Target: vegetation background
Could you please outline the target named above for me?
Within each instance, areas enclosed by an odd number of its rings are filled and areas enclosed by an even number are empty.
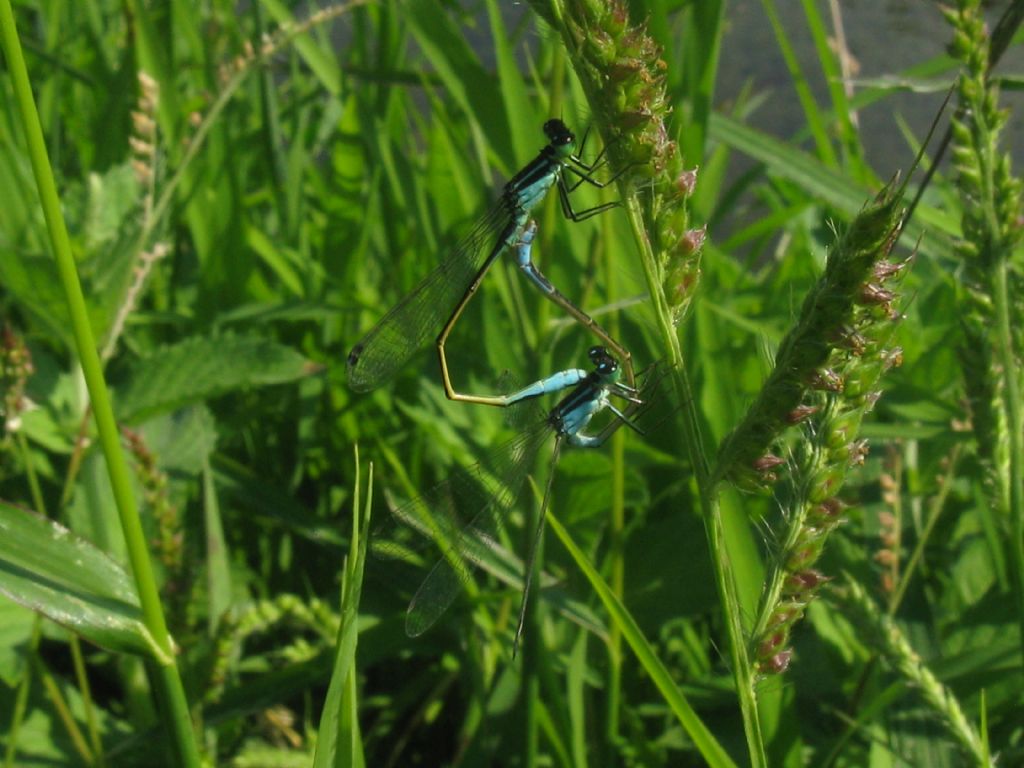
[[[945,19],[928,3],[914,3],[935,37],[912,65],[855,78],[876,52],[846,46],[842,3],[549,2],[456,4],[430,0],[328,4],[140,2],[0,2],[5,58],[0,90],[0,282],[4,431],[0,451],[0,606],[0,738],[7,765],[610,765],[933,766],[1022,762],[1024,431],[1020,411],[1019,190],[1001,144],[1000,86],[1020,83],[996,67],[1024,12],[1024,2],[979,5],[961,0]],[[507,180],[544,145],[540,125],[558,115],[627,174],[606,194],[580,188],[580,206],[617,199],[624,205],[579,225],[564,221],[553,198],[539,208],[538,262],[555,284],[624,340],[638,365],[669,371],[640,437],[621,429],[602,451],[565,450],[557,469],[547,541],[520,657],[510,658],[520,587],[521,523],[535,513],[545,478],[544,453],[476,596],[459,602],[423,637],[405,637],[404,609],[431,561],[429,551],[400,562],[366,559],[367,535],[399,504],[482,458],[529,418],[446,401],[430,351],[418,356],[392,384],[365,396],[349,392],[343,360],[360,336],[454,246]],[[592,339],[499,263],[448,344],[462,388],[483,392],[584,364]],[[952,142],[895,244],[898,223],[940,148],[948,113],[905,189],[930,119],[954,81]],[[733,13],[754,14],[768,44],[729,47]],[[717,93],[723,68],[741,66],[752,76],[727,100]],[[883,123],[903,140],[897,151],[866,150]],[[767,88],[755,74],[781,55],[788,78]],[[19,44],[45,142],[34,143]]]

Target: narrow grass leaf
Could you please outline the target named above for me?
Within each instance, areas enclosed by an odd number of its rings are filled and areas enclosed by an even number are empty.
[[[679,721],[708,765],[713,768],[735,765],[721,745],[700,719],[659,658],[626,608],[590,563],[585,554],[579,549],[555,515],[549,510],[547,516],[547,525],[553,530],[595,590],[608,611],[611,619],[619,628],[624,638]]]
[[[157,644],[144,626],[139,602],[130,578],[121,566],[92,544],[50,520],[0,502],[0,592],[26,608],[36,611],[106,649],[142,655],[166,663]]]
[[[762,163],[772,175],[788,179],[822,202],[834,207],[851,216],[860,212],[866,199],[870,199],[874,192],[853,183],[838,171],[826,167],[806,154],[778,140],[761,133],[723,114],[715,113],[710,120],[712,136]],[[950,263],[954,257],[952,246],[948,238],[938,233],[950,233],[952,221],[949,217],[919,205],[913,218],[905,224],[904,235],[908,240],[921,239],[921,250]]]
[[[539,133],[532,124],[534,113],[530,106],[530,100],[527,94],[526,85],[515,57],[511,39],[498,3],[493,0],[488,0],[487,5],[488,17],[490,21],[498,78],[498,84],[504,107],[504,114],[511,123],[508,128],[514,157],[518,159],[530,157],[535,150],[533,146]]]
[[[341,92],[340,71],[336,63],[331,56],[321,49],[309,33],[305,33],[296,37],[292,44],[326,90],[336,97]],[[261,0],[262,7],[266,8],[271,17],[283,27],[296,25],[296,20],[284,4],[276,0]]]
[[[282,249],[280,243],[272,241],[260,228],[253,226],[246,226],[244,230],[247,245],[251,247],[253,251],[272,272],[278,284],[285,288],[292,297],[302,298],[304,293],[301,272],[302,267],[300,255],[295,253],[290,249]]]
[[[229,559],[217,491],[212,471],[207,461],[202,469],[204,499],[203,510],[206,538],[208,606],[208,628],[210,635],[214,636],[220,619],[231,605],[232,585]]]
[[[779,17],[772,0],[762,0],[762,5],[775,33],[776,38],[806,118],[808,128],[814,139],[819,158],[829,167],[836,167],[838,163],[834,149],[831,144],[821,111],[816,102],[786,29]]]
[[[707,167],[705,142],[708,134],[708,120],[711,113],[718,79],[723,37],[725,3],[721,0],[706,1],[692,5],[692,23],[687,25],[682,49],[685,53],[685,67],[681,67],[684,73],[682,78],[687,102],[693,105],[692,117],[679,139],[683,155],[688,160],[687,165],[692,166],[697,158],[706,158],[702,164],[702,183],[706,183],[704,172]]]
[[[367,495],[363,515],[359,516],[359,474],[357,466],[353,504],[353,529],[350,549],[345,568],[342,590],[342,616],[337,637],[334,667],[321,718],[314,764],[315,768],[363,766],[364,760],[357,715],[356,687],[353,672],[356,668],[356,648],[358,637],[357,620],[366,557],[372,498],[373,464],[369,468],[367,483]]]
[[[414,0],[405,5],[405,17],[416,40],[443,83],[450,96],[466,115],[487,121],[490,126],[502,128],[499,133],[490,133],[494,138],[493,147],[506,148],[511,146],[507,120],[501,118],[504,105],[494,79],[486,70],[462,33],[452,25],[446,14],[440,11],[434,3],[423,0]],[[507,151],[503,156],[507,162]]]

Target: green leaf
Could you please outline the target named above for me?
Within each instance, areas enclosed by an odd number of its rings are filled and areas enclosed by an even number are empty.
[[[353,672],[356,668],[356,648],[358,637],[357,620],[364,570],[371,513],[373,468],[371,463],[367,483],[368,490],[363,515],[359,516],[359,477],[357,452],[356,487],[353,503],[353,528],[350,552],[344,572],[342,618],[337,637],[335,663],[320,722],[314,766],[320,768],[331,766],[364,766],[364,759],[358,717],[355,676]]]
[[[827,167],[805,153],[783,142],[759,132],[721,113],[714,113],[710,122],[712,137],[763,163],[770,175],[789,180],[819,200],[834,207],[852,217],[859,213],[876,192],[851,182],[848,177],[836,170]],[[912,220],[907,222],[904,229],[904,237],[909,241],[920,237],[922,250],[946,261],[953,261],[953,248],[947,234],[953,234],[954,220],[929,206],[919,205]]]
[[[404,16],[427,61],[432,65],[450,97],[465,114],[487,122],[495,147],[502,148],[512,147],[512,139],[508,132],[508,122],[504,115],[503,93],[495,79],[484,67],[462,31],[453,24],[447,13],[440,12],[436,4],[425,0],[414,0],[403,7]],[[499,149],[499,153],[507,160],[508,154]]]
[[[26,669],[25,662],[27,658],[25,651],[31,639],[36,615],[15,603],[6,599],[0,599],[0,682],[10,688],[14,688]]]
[[[204,462],[203,473],[203,514],[205,525],[205,540],[207,556],[208,629],[211,636],[216,636],[216,630],[221,618],[231,606],[232,594],[232,582],[230,566],[230,555],[227,540],[224,534],[224,523],[214,478],[208,462]]]
[[[96,644],[112,650],[144,655],[165,663],[158,646],[143,624],[138,598],[128,574],[114,561],[92,544],[50,520],[0,502],[0,592],[25,607],[38,612]]]
[[[591,564],[584,553],[578,548],[554,514],[549,510],[547,516],[547,524],[555,533],[593,587],[609,612],[611,620],[617,625],[639,661],[709,766],[733,766],[734,763],[706,725],[701,721],[681,690],[672,679],[668,670],[661,661],[627,609]]]
[[[315,75],[317,79],[330,94],[337,96],[341,91],[341,80],[338,66],[328,51],[321,48],[317,41],[309,34],[305,33],[297,37],[292,43],[304,61]],[[285,5],[277,0],[262,0],[262,4],[269,13],[271,17],[283,27],[294,26],[298,23]]]
[[[165,347],[138,361],[133,367],[125,385],[117,390],[118,417],[123,421],[134,422],[246,386],[258,386],[292,381],[312,373],[313,365],[291,348],[265,339],[238,337],[196,337],[175,345]]]
[[[183,472],[192,475],[198,475],[215,448],[218,435],[214,417],[206,406],[194,405],[165,414],[147,422],[141,427],[147,446],[157,456],[160,467],[165,470]]]

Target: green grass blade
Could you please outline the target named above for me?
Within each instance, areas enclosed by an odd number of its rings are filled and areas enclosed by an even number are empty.
[[[405,5],[404,10],[412,32],[427,58],[436,71],[449,95],[467,116],[475,116],[473,120],[484,120],[495,130],[493,144],[510,167],[508,148],[514,145],[508,131],[508,120],[504,118],[502,96],[493,78],[484,68],[464,36],[449,22],[446,14],[438,12],[437,6],[426,0],[413,0]]]
[[[873,197],[873,191],[854,183],[840,172],[826,167],[805,153],[745,125],[721,113],[716,113],[711,120],[712,136],[762,163],[771,175],[790,180],[819,201],[836,208],[852,217],[862,210],[865,201]],[[954,258],[953,247],[947,235],[956,233],[956,222],[949,216],[925,206],[918,206],[913,219],[905,225],[904,236],[910,239],[921,239],[921,251],[951,263]]]
[[[870,182],[872,174],[863,162],[862,148],[857,129],[853,122],[853,114],[847,94],[843,71],[840,66],[839,57],[848,54],[844,49],[833,53],[831,39],[814,0],[802,0],[802,4],[829,93],[832,105],[832,117],[835,126],[834,130],[846,154],[846,165],[862,182]],[[842,17],[833,19],[837,24],[842,25]],[[841,12],[836,3],[836,13]],[[828,114],[822,119],[828,119]]]
[[[358,449],[356,455],[355,493],[353,499],[353,525],[350,551],[345,565],[342,592],[342,617],[337,636],[335,662],[319,728],[319,735],[314,763],[315,768],[362,766],[364,762],[362,742],[358,722],[358,709],[356,695],[356,649],[358,637],[357,621],[367,549],[372,500],[373,464],[369,466],[365,507],[360,516]]]
[[[549,510],[546,523],[553,530],[595,590],[608,611],[612,620],[620,629],[624,638],[682,726],[693,740],[696,747],[708,765],[714,768],[734,766],[733,762],[721,745],[700,719],[659,658],[628,611],[571,538],[567,531]]]
[[[533,105],[527,93],[526,84],[519,68],[508,29],[504,25],[498,2],[489,0],[487,4],[488,15],[491,25],[498,76],[499,89],[504,107],[504,114],[510,122],[508,128],[514,158],[520,159],[529,157],[536,151],[535,146],[538,134]]]
[[[775,33],[778,44],[804,112],[808,128],[814,140],[819,159],[828,167],[838,167],[838,159],[831,143],[822,113],[815,100],[798,58],[785,28],[779,18],[773,0],[762,0],[762,5]]]
[[[337,63],[329,53],[321,48],[307,31],[294,39],[293,44],[301,57],[310,68],[322,86],[331,94],[335,96],[339,95],[341,91],[340,72]],[[261,0],[261,4],[266,8],[270,16],[282,26],[296,26],[296,20],[286,6],[278,0]]]
[[[203,508],[206,536],[206,551],[208,602],[208,631],[214,636],[220,619],[231,605],[232,585],[229,556],[224,531],[221,512],[213,473],[208,461],[204,461],[202,472],[204,501]]]
[[[14,89],[38,191],[62,285],[68,305],[78,358],[88,390],[101,446],[105,455],[145,625],[160,650],[161,665],[149,665],[151,682],[165,709],[165,721],[181,764],[191,766],[199,765],[199,755],[181,679],[178,673],[128,470],[111,404],[73,255],[52,169],[9,0],[0,0],[0,32],[8,70]]]
[[[684,46],[685,58],[684,74],[687,95],[692,105],[692,115],[679,138],[682,153],[688,167],[706,164],[706,144],[720,62],[725,15],[725,3],[720,0],[706,0],[692,5],[692,24],[687,25],[687,41]]]

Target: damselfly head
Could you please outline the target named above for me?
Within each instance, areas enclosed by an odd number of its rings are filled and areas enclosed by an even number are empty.
[[[558,147],[565,147],[575,145],[575,135],[568,128],[562,120],[554,118],[544,123],[543,130],[551,145]]]
[[[619,363],[608,351],[604,346],[594,346],[589,351],[588,355],[595,368],[595,372],[602,376],[606,376],[614,374],[618,371]]]

